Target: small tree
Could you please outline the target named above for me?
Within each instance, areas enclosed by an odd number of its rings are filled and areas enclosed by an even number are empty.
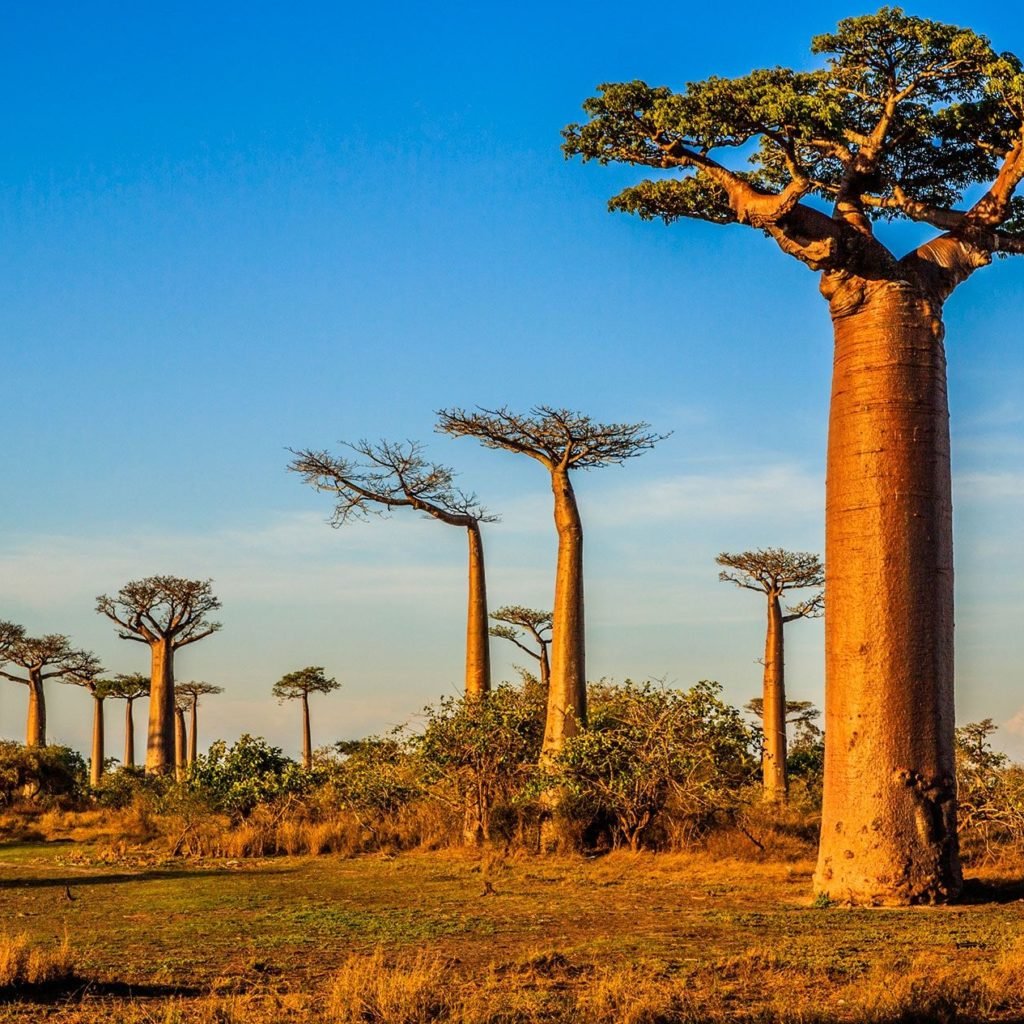
[[[767,599],[767,627],[764,658],[762,716],[764,733],[763,784],[766,799],[771,802],[785,802],[788,789],[786,769],[786,720],[787,706],[784,676],[784,624],[798,619],[821,616],[823,606],[823,592],[819,589],[809,598],[782,611],[781,596],[791,590],[823,587],[824,572],[819,555],[769,548],[737,553],[720,553],[716,559],[717,564],[726,567],[718,574],[721,581],[764,594]]]
[[[9,641],[5,658],[7,663],[22,667],[25,675],[16,675],[0,669],[0,676],[27,686],[29,694],[26,734],[26,746],[46,746],[46,711],[44,683],[47,679],[58,678],[82,666],[92,656],[83,651],[72,649],[68,636],[57,634],[52,634],[39,637],[25,637]]]
[[[122,699],[126,701],[125,723],[124,768],[135,768],[135,760],[133,707],[134,701],[149,694],[150,690],[150,677],[140,673],[119,674],[109,681],[108,694],[111,698]]]
[[[103,775],[105,746],[104,701],[106,697],[111,695],[111,681],[101,678],[103,669],[98,658],[90,654],[83,654],[79,662],[64,674],[62,681],[68,684],[79,686],[87,690],[93,701],[93,723],[90,768],[90,786],[94,788],[99,785]]]
[[[126,584],[115,597],[101,596],[97,599],[97,611],[105,615],[119,627],[118,634],[121,638],[147,644],[151,652],[151,676],[146,771],[152,774],[167,774],[175,764],[174,741],[175,716],[173,656],[177,650],[207,637],[220,629],[220,623],[209,620],[208,615],[222,606],[212,593],[212,580],[195,580],[172,576],[153,576]]]
[[[552,613],[519,606],[506,605],[491,613],[490,617],[500,624],[489,628],[491,636],[508,640],[529,656],[538,662],[539,680],[542,691],[546,694],[548,690],[550,672],[548,651],[551,639]],[[531,637],[536,647],[527,646],[523,641],[524,634]]]
[[[197,754],[197,710],[200,698],[204,696],[217,694],[223,692],[223,688],[215,685],[200,681],[187,682],[175,684],[176,695],[190,715],[188,734],[188,747],[187,764],[190,768],[194,764]]]
[[[322,666],[311,666],[287,674],[274,684],[272,692],[280,704],[287,700],[300,699],[302,706],[302,765],[307,770],[312,767],[312,749],[308,698],[311,693],[328,693],[338,689],[341,685],[336,679],[326,677]]]
[[[583,526],[570,476],[571,471],[622,463],[647,451],[665,436],[649,432],[647,423],[600,423],[581,413],[547,406],[537,406],[524,416],[504,409],[469,412],[458,408],[439,411],[438,430],[449,435],[474,437],[486,447],[527,455],[542,464],[549,473],[554,499],[554,521],[559,538],[552,623],[550,683],[543,756],[548,761],[558,753],[566,738],[586,725],[586,690],[583,567]]]
[[[338,499],[331,520],[333,526],[338,527],[353,518],[365,518],[370,514],[384,515],[395,507],[409,507],[446,524],[466,529],[469,544],[468,598],[465,691],[469,695],[483,695],[490,689],[490,670],[484,554],[480,525],[496,520],[479,504],[474,495],[467,495],[453,485],[454,473],[449,467],[425,461],[421,445],[413,442],[402,444],[384,441],[375,444],[365,441],[349,446],[364,462],[355,462],[333,456],[324,451],[298,450],[288,468],[317,490],[335,494]]]

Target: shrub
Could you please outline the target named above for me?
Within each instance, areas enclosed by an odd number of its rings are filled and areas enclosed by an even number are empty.
[[[87,785],[87,768],[84,760],[76,751],[64,746],[28,747],[12,741],[0,741],[0,804],[9,805],[21,798],[45,802],[71,802],[81,797]]]

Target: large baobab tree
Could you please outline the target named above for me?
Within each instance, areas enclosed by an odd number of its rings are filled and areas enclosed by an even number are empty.
[[[552,613],[516,605],[506,605],[491,613],[490,618],[496,621],[498,625],[491,626],[489,632],[492,637],[506,639],[532,658],[538,662],[539,680],[542,690],[547,693],[550,673],[548,652],[551,639]],[[524,638],[530,638],[535,646],[530,646],[524,642]]]
[[[465,528],[469,546],[465,686],[467,696],[482,696],[490,690],[490,670],[484,554],[480,525],[496,520],[471,496],[454,487],[452,470],[446,466],[426,462],[421,445],[414,442],[401,443],[361,441],[350,448],[362,462],[336,457],[324,451],[305,450],[292,452],[295,457],[288,467],[316,489],[334,494],[338,498],[330,523],[337,527],[354,518],[365,518],[372,513],[382,515],[397,507],[411,508],[448,525]]]
[[[82,687],[89,693],[93,701],[93,723],[90,765],[90,784],[93,788],[99,785],[103,775],[105,750],[104,705],[105,698],[111,695],[111,681],[102,678],[103,668],[98,658],[90,654],[83,654],[79,661],[63,675],[62,682]]]
[[[590,120],[564,129],[566,155],[652,167],[659,177],[627,188],[610,201],[611,208],[670,222],[682,217],[753,227],[817,274],[834,323],[835,350],[826,483],[826,779],[816,889],[852,902],[921,903],[953,897],[962,885],[957,843],[954,775],[952,526],[943,306],[954,290],[995,255],[1024,253],[1024,208],[1014,193],[1024,175],[1024,74],[1018,57],[999,53],[972,31],[882,8],[877,14],[843,20],[835,32],[815,37],[811,50],[824,58],[816,70],[765,69],[734,79],[712,77],[677,92],[638,81],[603,85],[583,106]],[[896,218],[936,229],[930,238],[901,256],[886,245],[880,227]]]
[[[762,764],[763,791],[769,802],[786,802],[788,789],[786,770],[787,743],[786,728],[787,707],[784,672],[784,624],[798,619],[816,617],[822,613],[824,572],[819,555],[773,548],[734,553],[720,553],[715,560],[723,568],[718,579],[765,595],[767,602],[767,624],[763,670],[762,716],[764,736],[764,750]],[[815,593],[801,602],[783,609],[782,598],[788,591],[815,587]]]
[[[308,700],[311,693],[328,693],[338,689],[341,684],[334,678],[327,677],[322,666],[311,666],[286,674],[272,686],[272,693],[281,704],[286,700],[300,699],[302,707],[302,762],[304,768],[309,769],[312,765],[312,751],[309,706]]]
[[[544,760],[551,760],[561,749],[565,739],[586,725],[586,695],[583,562],[583,526],[570,476],[573,471],[621,463],[650,449],[662,436],[649,432],[647,423],[600,423],[579,412],[539,405],[523,416],[507,409],[467,411],[462,409],[440,410],[437,430],[450,435],[475,437],[486,447],[519,453],[535,459],[549,472],[554,499],[554,522],[559,537],[552,621],[550,680],[543,752]]]
[[[202,681],[191,681],[175,684],[175,691],[178,699],[189,713],[187,766],[191,767],[195,762],[197,754],[197,711],[200,697],[222,693],[224,688]]]
[[[62,677],[87,663],[92,657],[88,652],[73,649],[66,635],[50,634],[39,637],[22,636],[11,641],[4,656],[5,663],[20,667],[25,674],[19,676],[0,668],[0,677],[28,686],[28,705],[25,744],[29,746],[46,746],[46,708],[44,684],[47,679]]]
[[[212,592],[212,581],[159,575],[127,583],[114,597],[104,595],[97,598],[97,610],[117,624],[120,638],[148,644],[151,654],[151,672],[146,767],[147,774],[168,774],[175,766],[174,737],[174,654],[181,648],[205,638],[220,629],[220,623],[212,621],[207,616],[222,605]]]
[[[134,725],[133,706],[135,700],[148,695],[150,690],[150,677],[140,673],[115,675],[108,683],[108,697],[122,699],[126,701],[125,720],[125,734],[123,766],[127,768],[135,768]]]

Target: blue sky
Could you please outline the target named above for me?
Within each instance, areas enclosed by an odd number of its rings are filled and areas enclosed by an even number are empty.
[[[423,5],[50,3],[4,10],[0,86],[8,99],[0,161],[0,330],[4,375],[0,422],[0,614],[36,632],[66,632],[117,671],[146,668],[142,646],[121,642],[93,610],[95,596],[152,572],[212,577],[223,600],[223,632],[181,654],[178,678],[203,678],[227,687],[206,709],[201,741],[251,730],[295,750],[298,724],[268,696],[272,682],[296,666],[323,663],[345,686],[322,703],[315,742],[386,728],[461,683],[465,542],[460,531],[406,516],[330,530],[327,503],[284,471],[288,446],[333,446],[338,439],[420,438],[503,518],[486,532],[491,602],[550,606],[554,545],[546,480],[534,463],[432,435],[434,409],[450,405],[566,405],[609,420],[644,419],[673,436],[644,458],[578,479],[587,537],[590,676],[719,680],[737,703],[758,693],[763,611],[754,596],[717,583],[715,553],[766,545],[821,550],[824,455],[831,328],[813,276],[753,232],[685,222],[668,228],[606,213],[605,201],[635,174],[562,160],[559,133],[597,83],[637,77],[667,85],[779,63],[810,67],[809,37],[864,9],[830,3],[795,12],[751,4],[722,29],[713,7],[664,6],[646,15],[612,4]],[[993,716],[1006,747],[1024,756],[1022,512],[1024,505],[1024,359],[1018,345],[1024,262],[1004,261],[977,274],[946,306],[956,505],[958,703],[962,721]],[[795,623],[787,638],[791,694],[821,701],[821,623]],[[969,22],[1001,48],[1024,53],[1024,27],[1002,4],[976,3]],[[50,683],[53,738],[86,744],[86,698]],[[22,735],[24,690],[0,685],[0,735]],[[942,20],[964,20],[962,4],[930,3],[910,10]],[[512,678],[513,649],[494,642],[496,678]]]

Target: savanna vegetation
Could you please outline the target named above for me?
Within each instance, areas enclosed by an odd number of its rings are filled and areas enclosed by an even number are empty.
[[[295,450],[289,469],[333,501],[332,525],[407,507],[468,533],[466,672],[462,696],[442,698],[394,732],[313,748],[310,697],[339,690],[323,665],[293,670],[268,687],[270,697],[301,703],[301,762],[255,735],[198,747],[198,705],[221,687],[175,680],[174,653],[219,631],[212,581],[162,575],[131,581],[95,606],[123,638],[149,648],[149,675],[114,675],[62,633],[31,637],[18,623],[0,622],[0,678],[27,687],[26,742],[0,741],[0,1000],[0,1019],[53,1019],[142,1021],[589,1022],[1018,1020],[1024,1016],[1024,952],[1016,936],[1024,838],[1024,769],[994,750],[990,720],[954,728],[952,686],[952,533],[942,308],[949,295],[995,255],[1024,253],[1018,184],[1024,177],[1024,68],[975,33],[885,8],[813,40],[817,70],[773,69],[691,83],[680,92],[638,81],[603,85],[564,134],[567,156],[653,168],[659,176],[624,189],[610,207],[669,222],[685,217],[754,227],[817,274],[835,328],[836,358],[829,435],[825,557],[771,547],[717,555],[720,578],[767,600],[763,690],[741,713],[711,680],[682,685],[587,680],[582,517],[572,479],[578,471],[626,463],[666,439],[644,422],[615,423],[556,406],[439,411],[437,432],[539,462],[552,489],[556,551],[552,610],[487,606],[482,526],[497,520],[416,442],[356,442],[344,458],[316,449]],[[826,608],[826,728],[814,706],[786,699],[783,627]],[[93,702],[91,758],[46,742],[46,680],[77,685]],[[516,683],[492,683],[489,638],[511,642],[532,660]],[[931,226],[937,234],[901,257],[879,238],[885,221],[900,218]],[[108,771],[104,702],[126,700],[123,764]],[[149,706],[145,770],[135,768],[132,708],[142,698]]]

